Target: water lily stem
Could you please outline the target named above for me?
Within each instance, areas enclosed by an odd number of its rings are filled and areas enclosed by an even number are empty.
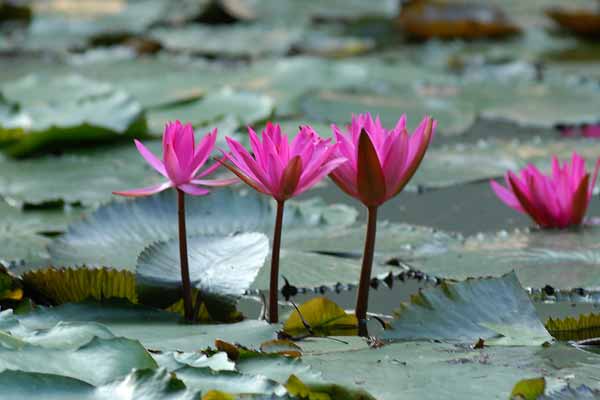
[[[368,300],[370,285],[376,235],[377,209],[376,205],[368,208],[368,217],[367,230],[362,265],[355,312],[359,325],[359,334],[366,333],[366,316],[368,308]]]
[[[189,272],[187,246],[186,224],[185,215],[185,193],[179,189],[176,189],[178,198],[178,217],[179,237],[180,259],[183,298],[184,304],[184,317],[187,322],[193,322],[194,320],[192,297],[192,293]]]
[[[269,307],[268,318],[270,323],[278,323],[278,285],[279,267],[280,249],[282,228],[284,208],[284,201],[277,201],[277,209],[275,225],[273,237],[273,244],[271,262],[270,279],[269,302]]]

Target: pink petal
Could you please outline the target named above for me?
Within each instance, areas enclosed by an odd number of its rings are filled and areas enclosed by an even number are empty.
[[[237,178],[217,179],[211,180],[195,179],[191,181],[192,184],[208,186],[220,187],[221,186],[226,186],[240,182],[239,178],[235,177]]]
[[[143,188],[129,190],[123,191],[116,191],[112,194],[123,196],[130,197],[141,197],[151,195],[165,190],[173,186],[171,182],[164,182],[158,184]]]
[[[495,180],[490,180],[490,184],[497,197],[508,206],[514,209],[519,212],[523,213],[525,212],[521,206],[518,200],[515,196],[510,190],[499,184]]]
[[[139,152],[146,161],[158,172],[163,176],[168,177],[163,163],[148,149],[138,140],[134,138],[134,142]]]
[[[179,185],[185,182],[186,178],[182,175],[182,171],[176,154],[171,144],[167,142],[167,145],[164,156],[165,162],[165,168],[167,172],[169,178],[175,185]]]
[[[210,193],[210,191],[200,187],[190,184],[181,184],[183,185],[178,185],[177,188],[183,191],[187,194],[195,196],[199,196],[206,195]]]
[[[191,162],[191,171],[190,176],[193,177],[196,175],[199,170],[204,164],[212,152],[216,141],[217,135],[217,129],[215,129],[203,137],[197,147],[193,158]]]

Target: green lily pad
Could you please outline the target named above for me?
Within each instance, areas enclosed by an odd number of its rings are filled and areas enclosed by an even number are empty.
[[[384,331],[382,338],[388,340],[442,340],[473,343],[482,338],[488,344],[513,345],[539,345],[552,339],[537,316],[535,309],[525,292],[520,285],[515,274],[511,273],[500,278],[487,278],[473,279],[457,283],[449,283],[443,282],[441,287],[426,289],[413,296],[410,303],[402,305],[396,312],[396,318],[390,323],[391,328]]]
[[[167,352],[176,350],[187,352],[193,352],[213,346],[216,338],[232,343],[238,343],[244,346],[258,348],[261,343],[274,338],[279,326],[256,320],[247,320],[233,324],[187,325],[178,323],[180,316],[174,313],[119,301],[101,303],[91,302],[72,304],[66,304],[54,307],[37,307],[30,313],[18,316],[9,311],[0,314],[0,330],[22,335],[33,330],[50,329],[60,322],[89,322],[98,323],[108,327],[115,336],[121,336],[139,340],[145,348]]]
[[[197,101],[177,106],[150,111],[148,115],[150,130],[155,133],[162,132],[166,121],[178,119],[191,122],[195,127],[213,123],[227,117],[232,117],[238,122],[239,126],[249,125],[255,122],[264,120],[271,115],[274,107],[274,102],[269,96],[257,93],[235,91],[230,88],[226,87]],[[222,134],[231,136],[231,132],[222,132]]]
[[[476,82],[466,85],[463,90],[462,97],[476,103],[482,117],[494,120],[507,120],[525,126],[535,126],[551,128],[559,124],[569,124],[596,123],[598,119],[597,109],[592,105],[600,101],[600,92],[592,85],[556,82],[533,83],[524,81],[510,81],[502,83],[489,82]]]
[[[87,79],[77,75],[69,75],[46,80],[36,75],[31,75],[2,88],[8,102],[16,102],[17,108],[11,112],[3,115],[0,124],[0,132],[16,132],[18,140],[6,147],[5,151],[12,156],[24,156],[35,152],[61,149],[65,144],[78,145],[84,142],[113,140],[127,136],[145,136],[146,122],[141,106],[126,93],[114,89],[109,85]]]
[[[363,338],[342,337],[346,344],[326,339],[315,339],[303,343],[304,352],[303,361],[323,373],[322,379],[349,387],[359,387],[366,390],[378,399],[388,400],[397,399],[400,392],[407,400],[463,399],[488,398],[508,399],[515,382],[526,376],[539,376],[541,370],[549,377],[572,379],[572,385],[588,384],[597,389],[598,385],[593,378],[597,373],[600,361],[600,357],[563,345],[553,345],[548,348],[537,346],[514,347],[508,346],[493,346],[475,349],[462,345],[452,345],[447,343],[415,342],[394,343],[380,348],[370,348]]]
[[[32,263],[41,262],[48,259],[49,257],[46,247],[50,242],[49,238],[40,235],[41,232],[46,232],[54,227],[49,225],[38,213],[29,214],[12,207],[3,202],[0,202],[0,241],[2,244],[0,251],[0,263],[8,264],[13,261],[27,260]]]
[[[3,396],[10,398],[25,398],[39,396],[41,392],[46,400],[107,400],[111,398],[118,398],[126,393],[136,399],[143,400],[190,400],[200,398],[200,393],[186,388],[183,382],[164,369],[153,370],[149,369],[138,369],[133,371],[124,377],[100,386],[94,386],[81,380],[58,375],[41,373],[6,370],[0,373],[0,384],[3,388]]]
[[[349,121],[352,114],[368,112],[379,115],[383,126],[393,128],[402,114],[406,113],[409,118],[409,126],[413,130],[425,115],[430,115],[439,121],[439,130],[441,135],[456,135],[465,131],[475,122],[475,107],[471,104],[464,102],[459,99],[445,99],[439,96],[428,96],[423,93],[419,94],[410,86],[402,86],[387,92],[376,92],[360,89],[339,91],[325,90],[305,95],[301,108],[311,118],[342,125]]]
[[[156,368],[155,362],[140,344],[135,340],[120,338],[101,339],[96,337],[87,343],[77,348],[63,349],[54,349],[26,343],[19,348],[15,349],[0,347],[0,370],[17,370],[28,372],[51,373],[79,379],[92,384],[101,384],[109,382],[128,373],[133,368]]]
[[[28,205],[42,205],[55,203],[80,204],[87,206],[97,205],[113,198],[112,191],[147,186],[159,182],[162,177],[150,168],[139,155],[134,146],[128,145],[112,148],[102,148],[90,151],[86,150],[60,156],[49,155],[34,159],[16,160],[0,157],[0,167],[4,172],[0,178],[0,194],[12,203],[19,206]],[[154,150],[161,144],[151,142],[147,145]]]
[[[539,230],[507,232],[501,232],[497,234],[481,234],[467,238],[462,245],[451,249],[447,253],[415,262],[415,268],[432,275],[457,279],[478,276],[500,276],[514,269],[521,283],[524,287],[541,288],[547,285],[561,289],[578,288],[592,288],[600,286],[598,255],[598,237],[600,229],[594,226],[586,226],[579,229],[563,230]]]
[[[174,51],[182,51],[202,55],[228,57],[245,57],[256,58],[260,56],[275,55],[284,55],[290,50],[292,45],[301,38],[301,29],[294,28],[260,25],[242,25],[238,24],[217,26],[211,25],[194,24],[175,29],[158,28],[151,31],[150,36],[159,41],[168,49]]]

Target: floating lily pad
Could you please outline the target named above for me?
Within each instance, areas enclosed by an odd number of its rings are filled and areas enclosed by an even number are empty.
[[[494,82],[478,82],[465,86],[462,96],[475,102],[483,117],[494,120],[506,120],[525,126],[535,126],[551,128],[558,124],[577,124],[598,122],[598,117],[597,109],[592,105],[600,101],[600,91],[592,85],[557,82],[550,82],[536,83],[515,81],[502,83]]]
[[[70,75],[47,80],[35,75],[31,75],[2,88],[7,100],[17,103],[17,108],[11,112],[3,115],[0,121],[0,131],[16,132],[18,141],[7,146],[5,151],[12,156],[24,156],[35,152],[61,149],[65,144],[76,145],[86,142],[94,142],[112,140],[128,136],[145,136],[146,122],[141,106],[126,93],[114,89],[109,85],[90,80],[77,75]]]
[[[149,112],[149,126],[152,132],[157,133],[162,132],[166,121],[177,119],[190,122],[195,126],[211,124],[226,117],[233,117],[238,123],[240,127],[264,120],[271,115],[274,107],[274,102],[269,96],[257,93],[235,91],[227,87],[219,91],[212,93],[201,99],[191,103],[157,110]],[[231,135],[232,132],[222,132],[222,134]]]
[[[302,33],[300,29],[283,26],[251,25],[242,25],[238,24],[217,26],[209,25],[195,24],[176,29],[157,28],[151,31],[150,35],[164,45],[167,49],[211,56],[232,57],[247,57],[254,58],[269,55],[282,55],[287,53],[295,42],[299,40]]]
[[[545,323],[546,327],[553,337],[565,341],[576,341],[590,339],[600,337],[600,315],[591,313],[588,315],[581,315],[577,318],[569,317],[562,319],[555,319],[551,318]]]
[[[14,204],[20,206],[26,205],[69,204],[79,204],[91,206],[107,201],[114,197],[110,192],[130,188],[147,186],[159,182],[162,177],[150,168],[139,155],[134,146],[126,145],[110,149],[105,147],[92,151],[80,151],[60,156],[49,155],[33,159],[16,160],[0,157],[0,167],[4,172],[0,178],[0,194]],[[151,142],[147,145],[154,150],[161,146],[158,142]]]
[[[12,261],[28,260],[31,263],[42,262],[50,257],[45,247],[50,243],[50,239],[41,235],[42,232],[52,231],[53,225],[47,222],[37,214],[31,215],[14,208],[0,201],[0,241],[3,245],[0,249],[0,263],[8,264]]]
[[[156,350],[169,351],[177,350],[191,352],[213,346],[216,338],[250,347],[258,348],[261,343],[274,338],[279,326],[269,324],[264,321],[250,320],[232,324],[190,325],[177,324],[181,317],[174,313],[138,305],[115,301],[101,304],[90,302],[74,304],[66,304],[50,308],[36,307],[34,311],[24,315],[16,316],[10,310],[0,314],[0,330],[16,333],[29,332],[33,329],[51,329],[59,322],[94,322],[107,326],[114,335],[134,338],[142,343],[144,347]]]
[[[438,120],[441,134],[454,135],[464,132],[471,126],[475,118],[475,107],[471,104],[455,99],[445,99],[438,96],[427,96],[417,93],[411,86],[404,86],[385,93],[380,93],[358,89],[354,91],[349,90],[341,91],[325,90],[314,93],[307,94],[302,103],[302,108],[310,118],[338,124],[343,126],[350,118],[352,114],[370,112],[380,116],[382,124],[390,129],[395,126],[401,115],[405,112],[409,117],[409,127],[413,130],[424,116],[429,115]]]
[[[105,400],[121,397],[125,392],[141,400],[190,400],[200,398],[200,393],[196,391],[191,391],[187,389],[182,381],[164,369],[153,370],[149,369],[133,371],[124,377],[100,386],[94,386],[84,381],[59,375],[6,370],[0,373],[0,384],[3,388],[3,395],[9,398],[25,398],[39,396],[41,392],[46,400]]]
[[[579,385],[586,382],[594,388],[599,388],[594,379],[600,360],[597,355],[583,353],[579,350],[561,344],[546,348],[538,346],[513,347],[509,346],[492,346],[477,350],[463,345],[457,346],[442,343],[420,342],[395,343],[376,349],[370,348],[364,340],[359,338],[343,337],[344,344],[325,339],[305,343],[303,361],[323,373],[323,380],[333,382],[350,387],[359,387],[366,390],[378,399],[396,399],[401,392],[407,399],[467,399],[490,395],[502,399],[508,399],[515,382],[526,376],[538,376],[541,369],[549,376],[559,378],[573,378],[572,385]],[[455,382],[452,384],[440,384],[440,382]]]
[[[384,331],[382,338],[389,340],[446,340],[451,342],[474,343],[481,338],[488,344],[515,345],[539,345],[552,339],[537,316],[535,309],[525,292],[520,285],[515,274],[511,273],[501,278],[487,278],[473,279],[457,283],[442,283],[442,287],[426,289],[413,296],[409,304],[403,304],[396,312],[396,318],[390,323],[391,328]]]
[[[463,244],[442,255],[417,261],[414,267],[432,275],[459,279],[477,276],[499,276],[514,269],[522,286],[538,288],[548,285],[562,289],[575,288],[592,288],[600,286],[598,248],[600,229],[593,226],[586,226],[579,229],[565,230],[541,230],[506,232],[495,234],[481,234],[467,238]]]
[[[68,349],[54,349],[36,345],[24,343],[20,348],[11,349],[4,346],[0,347],[0,370],[18,370],[26,372],[51,373],[79,379],[92,384],[101,384],[109,382],[128,373],[133,368],[156,368],[155,362],[140,344],[135,340],[120,338],[101,339],[96,337],[80,347]]]

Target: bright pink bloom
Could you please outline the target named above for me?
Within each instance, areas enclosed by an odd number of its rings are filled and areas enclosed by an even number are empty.
[[[332,172],[330,176],[338,186],[348,194],[358,199],[368,207],[375,207],[380,205],[401,192],[418,168],[433,137],[437,122],[428,117],[424,118],[411,136],[407,132],[405,114],[400,118],[394,129],[388,131],[382,127],[379,117],[374,120],[370,114],[366,113],[352,116],[351,124],[347,127],[347,133],[343,133],[337,126],[333,125],[332,128],[339,146],[337,152],[338,156],[347,158],[348,162],[342,165]]]
[[[166,182],[143,188],[124,191],[112,192],[117,195],[135,197],[146,196],[163,191],[171,187],[179,189],[190,195],[206,195],[210,191],[195,185],[212,186],[224,186],[236,182],[236,179],[207,180],[201,178],[215,171],[221,164],[216,163],[199,173],[200,168],[204,165],[213,150],[217,135],[216,129],[204,136],[196,146],[192,124],[183,125],[178,121],[166,123],[163,137],[163,161],[159,159],[138,140],[134,140],[137,148],[144,159],[158,172],[166,178]]]
[[[575,152],[570,164],[566,162],[561,166],[557,157],[553,155],[552,164],[552,175],[544,175],[533,165],[529,165],[522,171],[520,177],[510,171],[506,172],[505,179],[507,188],[492,180],[491,185],[495,193],[505,204],[519,212],[527,214],[542,228],[563,228],[573,225],[581,224],[587,209],[597,177],[600,164],[600,159],[597,160],[592,180],[586,170],[585,160]]]
[[[248,127],[251,148],[253,152],[253,156],[238,142],[230,138],[226,138],[231,153],[224,156],[233,164],[225,163],[226,167],[236,174],[240,179],[258,191],[272,196],[278,201],[284,201],[302,193],[310,188],[337,167],[345,162],[345,157],[333,157],[337,145],[331,145],[329,140],[321,139],[311,126],[302,126],[294,139],[290,143],[286,135],[281,132],[280,125],[268,122],[262,133],[262,141],[252,128]]]

